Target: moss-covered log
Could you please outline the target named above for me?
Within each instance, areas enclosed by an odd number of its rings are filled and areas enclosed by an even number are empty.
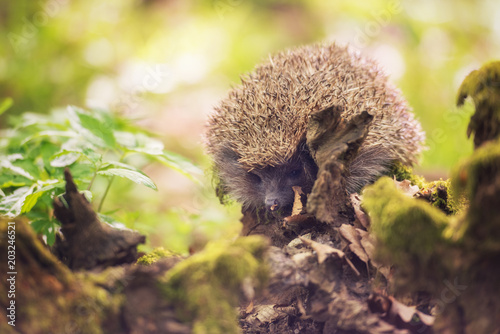
[[[410,198],[397,189],[392,180],[384,178],[365,190],[363,205],[372,217],[372,230],[378,240],[377,255],[379,260],[387,264],[395,264],[394,288],[397,293],[418,293],[426,290],[431,296],[430,309],[437,317],[434,330],[440,333],[500,333],[500,327],[500,268],[499,264],[500,250],[500,125],[498,116],[500,112],[499,87],[499,62],[493,62],[470,74],[460,88],[458,101],[461,105],[467,96],[471,96],[476,106],[476,113],[472,116],[468,134],[474,133],[475,153],[455,169],[450,182],[437,181],[428,185],[427,194],[421,190],[420,197],[425,197],[432,205]],[[450,214],[458,212],[458,214],[445,216],[442,211]]]

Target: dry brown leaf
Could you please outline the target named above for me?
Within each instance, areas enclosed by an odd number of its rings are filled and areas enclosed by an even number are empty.
[[[343,258],[345,257],[345,253],[340,250],[334,248],[330,246],[316,242],[312,240],[299,237],[302,242],[308,246],[309,246],[316,252],[319,264],[323,263],[330,255],[334,254],[338,256],[339,258]]]
[[[375,258],[375,241],[373,235],[366,231],[360,229],[356,229],[360,237],[360,242],[372,265],[388,280],[391,272],[390,266],[383,265],[378,262]]]
[[[416,185],[412,186],[410,181],[409,180],[397,181],[394,177],[394,182],[397,188],[401,190],[404,194],[410,197],[412,197],[420,190],[418,186]]]
[[[254,311],[254,306],[253,299],[247,306],[245,310],[246,313],[248,314],[252,313],[253,309]]]
[[[341,236],[346,239],[349,243],[349,248],[359,259],[367,264],[371,263],[387,280],[390,275],[390,267],[381,265],[375,258],[375,242],[372,235],[368,232],[362,229],[347,224],[343,224],[339,229]]]
[[[339,258],[345,260],[357,275],[360,276],[359,272],[352,263],[345,255],[345,253],[340,250],[334,248],[330,246],[300,237],[299,237],[301,241],[305,244],[309,246],[316,252],[319,264],[323,263],[328,257],[334,254]]]
[[[355,229],[358,234],[360,238],[360,243],[363,249],[367,255],[369,259],[373,261],[375,249],[374,240],[373,236],[368,232],[361,229]]]
[[[254,308],[254,314],[251,316],[253,317],[257,320],[262,323],[267,323],[275,321],[279,318],[285,316],[280,312],[279,312],[275,309],[274,304],[269,304],[271,305],[259,305]]]
[[[425,325],[430,326],[434,323],[434,317],[423,313],[417,310],[415,306],[408,306],[401,303],[391,296],[387,297],[390,299],[392,303],[390,313],[397,315],[401,318],[404,322],[409,323],[411,322],[416,314],[419,318]]]
[[[434,317],[423,313],[419,311],[413,306],[408,306],[401,303],[391,296],[384,296],[377,294],[372,294],[367,301],[370,309],[373,313],[377,313],[381,315],[383,320],[396,326],[401,329],[408,329],[412,333],[431,333],[432,329],[431,328],[435,319]],[[421,324],[414,322],[415,316],[419,317]]]
[[[294,201],[291,216],[297,215],[301,213],[303,209],[303,204],[301,199],[301,195],[305,195],[304,194],[300,186],[293,186],[292,188],[294,192]]]
[[[341,236],[345,238],[349,243],[349,249],[361,260],[366,263],[368,263],[370,259],[368,255],[365,251],[361,243],[361,237],[358,231],[353,225],[343,224],[339,229]]]
[[[356,193],[352,194],[351,193],[350,200],[351,198],[351,203],[355,212],[356,217],[359,222],[360,225],[366,229],[370,226],[370,220],[368,215],[362,210],[361,206],[361,202],[362,196]]]
[[[313,218],[315,218],[314,217],[308,214],[299,214],[295,215],[292,215],[284,218],[283,221],[283,227],[290,226],[295,226],[300,225]]]

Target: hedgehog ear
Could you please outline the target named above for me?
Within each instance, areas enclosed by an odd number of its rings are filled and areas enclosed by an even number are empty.
[[[233,150],[227,147],[225,147],[221,149],[217,155],[219,160],[227,162],[231,162],[238,163],[239,158],[240,160],[240,155],[239,155]]]
[[[215,160],[216,168],[218,169],[219,175],[224,174],[223,178],[227,177],[232,178],[247,172],[239,161],[240,157],[234,150],[227,147],[223,147],[215,156]]]

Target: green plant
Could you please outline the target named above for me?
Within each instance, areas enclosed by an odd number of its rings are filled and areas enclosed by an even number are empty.
[[[185,175],[197,183],[201,173],[199,169],[182,156],[164,150],[163,144],[144,130],[134,125],[128,120],[112,112],[101,110],[85,110],[70,106],[65,110],[55,110],[49,115],[27,113],[11,118],[12,128],[2,131],[0,142],[0,214],[10,217],[25,215],[31,220],[31,225],[37,233],[45,234],[48,245],[53,244],[58,223],[52,215],[52,198],[64,193],[63,169],[69,168],[79,189],[87,189],[83,191],[90,201],[94,198],[93,186],[97,177],[107,178],[107,186],[98,203],[95,203],[96,211],[101,211],[102,206],[115,177],[121,177],[156,190],[156,184],[136,166],[157,161]],[[108,217],[102,216],[103,220],[110,222]]]

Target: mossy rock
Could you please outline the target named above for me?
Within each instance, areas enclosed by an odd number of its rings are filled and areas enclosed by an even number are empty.
[[[248,296],[249,292],[263,288],[267,280],[268,270],[264,260],[264,255],[269,244],[263,237],[257,236],[241,237],[233,242],[227,242],[221,241],[208,243],[204,250],[181,262],[167,272],[160,284],[166,298],[176,306],[176,314],[183,321],[190,322],[193,326],[193,333],[239,333],[236,308],[242,295]]]
[[[385,263],[394,264],[398,269],[399,280],[397,280],[398,287],[404,290],[415,289],[432,290],[432,282],[439,282],[449,274],[450,268],[441,261],[441,257],[450,246],[450,241],[444,236],[444,232],[450,222],[450,218],[440,210],[423,201],[408,196],[396,188],[394,181],[387,177],[382,177],[374,184],[366,188],[364,192],[362,205],[367,211],[372,221],[371,228],[378,242],[377,257]],[[429,277],[423,268],[432,268],[433,277]]]

